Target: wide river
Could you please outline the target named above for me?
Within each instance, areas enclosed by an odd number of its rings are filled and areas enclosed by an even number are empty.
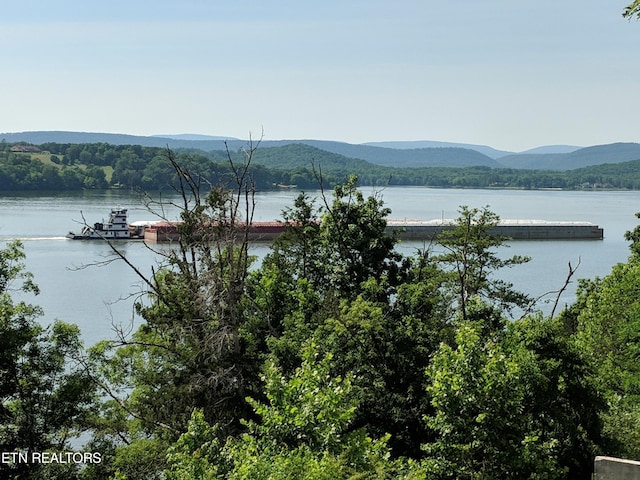
[[[27,256],[27,269],[33,273],[42,293],[38,296],[24,299],[43,307],[45,313],[41,320],[46,325],[55,318],[80,325],[86,346],[91,345],[102,339],[113,338],[113,325],[128,326],[140,322],[133,315],[132,306],[141,283],[132,270],[120,260],[97,266],[111,257],[109,247],[101,241],[71,241],[64,237],[69,230],[80,230],[82,217],[90,224],[107,218],[110,208],[117,206],[129,208],[129,221],[155,219],[145,208],[138,196],[117,191],[70,194],[0,194],[0,245],[11,239],[22,239]],[[640,211],[640,192],[596,192],[433,189],[414,187],[388,187],[377,191],[392,210],[391,219],[427,219],[456,218],[459,206],[482,207],[487,205],[503,219],[531,219],[593,222],[604,228],[605,240],[533,241],[513,241],[504,251],[505,255],[519,254],[533,257],[531,262],[501,273],[502,277],[514,283],[517,288],[535,296],[560,288],[564,282],[569,264],[581,263],[575,278],[591,278],[608,274],[612,266],[627,259],[629,250],[623,235],[637,224],[636,211]],[[292,205],[296,190],[258,193],[255,220],[277,220],[283,208]],[[141,241],[119,243],[125,256],[147,274],[158,259]],[[562,298],[562,305],[569,304],[575,299],[575,280]],[[399,249],[409,255],[422,245],[418,243],[402,243]],[[256,244],[252,251],[260,257],[269,251],[268,244]],[[549,304],[540,303],[539,308],[549,311]],[[367,195],[373,191],[369,188],[362,188]]]

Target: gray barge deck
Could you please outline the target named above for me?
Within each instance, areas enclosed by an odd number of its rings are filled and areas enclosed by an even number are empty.
[[[590,222],[564,221],[527,220],[502,220],[498,225],[489,231],[493,234],[508,237],[514,240],[602,240],[604,236],[604,229]],[[434,220],[430,221],[410,220],[389,220],[386,227],[390,231],[397,230],[399,239],[408,240],[434,240],[440,232],[454,228],[454,220]]]

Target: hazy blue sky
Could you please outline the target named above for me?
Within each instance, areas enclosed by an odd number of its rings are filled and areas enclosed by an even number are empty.
[[[521,150],[547,144],[589,145],[625,141],[640,142],[640,22],[623,20],[620,13],[630,0],[458,0],[325,0],[318,2],[275,0],[111,0],[103,3],[84,0],[16,0],[4,2],[0,14],[0,133],[39,130],[66,130],[138,134],[195,133],[245,138],[250,131],[256,138],[263,128],[265,139],[323,139],[353,142],[393,140],[433,140],[486,144],[500,149]]]

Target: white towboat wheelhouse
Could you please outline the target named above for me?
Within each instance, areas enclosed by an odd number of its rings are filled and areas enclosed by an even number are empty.
[[[127,222],[127,209],[119,208],[115,208],[111,210],[108,222],[96,223],[92,226],[85,225],[80,233],[69,232],[67,238],[76,240],[95,239],[105,239],[110,240],[140,238],[132,235]]]

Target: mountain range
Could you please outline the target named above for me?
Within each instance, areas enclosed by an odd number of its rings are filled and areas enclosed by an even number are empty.
[[[324,140],[306,140],[263,140],[260,144],[260,150],[295,144],[303,144],[350,159],[356,159],[379,165],[399,167],[456,167],[479,166],[498,168],[529,169],[565,171],[593,165],[620,163],[640,159],[640,143],[617,143],[584,147],[565,145],[549,145],[518,153],[499,150],[483,145],[430,141],[393,141],[358,144]],[[147,136],[138,136],[122,134],[57,131],[33,131],[35,132],[0,133],[0,140],[11,143],[24,142],[35,145],[50,143],[74,144],[91,143],[106,143],[118,145],[137,145],[153,147],[169,147],[173,149],[192,149],[206,151],[237,150],[247,145],[247,141],[238,138],[190,134],[174,134]]]

